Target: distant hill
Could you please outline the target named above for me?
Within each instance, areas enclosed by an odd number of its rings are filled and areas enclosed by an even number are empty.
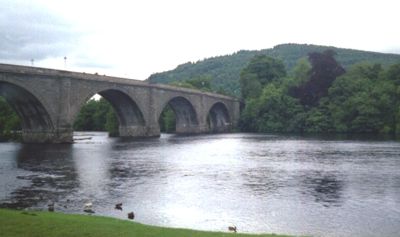
[[[388,54],[349,49],[338,48],[334,47],[303,44],[281,44],[269,49],[257,50],[250,51],[246,50],[239,51],[233,54],[205,59],[194,63],[189,62],[179,65],[176,69],[151,75],[147,80],[151,83],[169,83],[173,81],[177,81],[188,80],[201,77],[211,78],[212,87],[216,90],[222,89],[230,94],[238,96],[240,95],[239,79],[241,70],[247,65],[251,58],[258,54],[265,54],[269,56],[281,59],[285,63],[288,73],[300,58],[307,57],[308,53],[313,52],[321,52],[328,49],[332,49],[337,53],[336,58],[341,65],[346,68],[354,64],[362,62],[378,63],[385,66],[397,63],[400,63],[400,55],[394,54]]]

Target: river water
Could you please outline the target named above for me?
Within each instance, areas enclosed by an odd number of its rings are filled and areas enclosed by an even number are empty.
[[[128,140],[110,138],[104,133],[75,133],[77,143],[68,145],[32,145],[13,143],[0,143],[0,207],[40,209],[46,211],[48,202],[55,202],[56,211],[71,213],[83,213],[84,203],[92,202],[95,214],[126,219],[126,212],[135,211],[135,221],[153,225],[219,231],[226,231],[229,225],[236,225],[239,232],[261,233],[265,232],[296,235],[329,236],[400,236],[400,143],[395,141],[369,140],[338,140],[330,138],[309,138],[294,136],[242,134],[233,134],[186,136],[164,135],[156,139]],[[123,211],[114,209],[115,203],[123,202]]]

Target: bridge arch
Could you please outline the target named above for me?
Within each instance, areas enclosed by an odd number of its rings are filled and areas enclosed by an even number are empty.
[[[20,85],[13,83],[2,81],[0,81],[0,96],[4,97],[5,99],[10,105],[17,114],[21,120],[22,134],[24,142],[54,142],[52,135],[55,127],[49,113],[38,96],[35,95],[26,88]]]
[[[132,97],[125,92],[121,90],[112,88],[114,89],[102,89],[97,92],[93,92],[82,101],[80,105],[76,108],[74,113],[73,120],[76,119],[80,110],[86,102],[96,94],[98,94],[108,101],[112,106],[117,116],[119,124],[119,136],[125,137],[126,136],[134,136],[136,137],[145,136],[146,130],[145,128],[146,124],[142,111]]]
[[[199,125],[198,116],[195,108],[189,100],[183,96],[177,96],[170,99],[163,104],[161,108],[162,108],[158,115],[159,119],[163,110],[169,105],[175,115],[176,122],[175,126],[176,130],[175,132],[179,134],[183,134],[196,133]]]
[[[231,130],[232,126],[232,120],[227,107],[223,102],[217,102],[213,104],[208,112],[207,121],[209,129],[210,132],[215,133],[224,132],[228,132]]]

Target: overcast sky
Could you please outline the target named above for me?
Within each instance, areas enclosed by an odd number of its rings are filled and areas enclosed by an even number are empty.
[[[139,1],[131,0],[94,1],[74,0],[0,0],[0,63],[12,63],[26,65],[31,65],[34,58],[33,66],[81,71],[140,79],[145,79],[153,73],[174,69],[178,64],[231,53],[244,49],[248,50],[270,48],[281,43],[307,43],[382,52],[400,53],[400,0],[336,0],[332,1],[312,0],[146,0]],[[63,57],[67,57],[66,66]]]

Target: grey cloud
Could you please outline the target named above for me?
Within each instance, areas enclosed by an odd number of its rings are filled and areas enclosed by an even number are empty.
[[[6,1],[0,0],[0,59],[7,60],[28,60],[32,58],[36,60],[40,60],[49,57],[54,57],[63,56],[77,45],[77,41],[82,34],[74,28],[74,26],[65,21],[61,18],[52,13],[47,9],[33,4],[26,1]]]

